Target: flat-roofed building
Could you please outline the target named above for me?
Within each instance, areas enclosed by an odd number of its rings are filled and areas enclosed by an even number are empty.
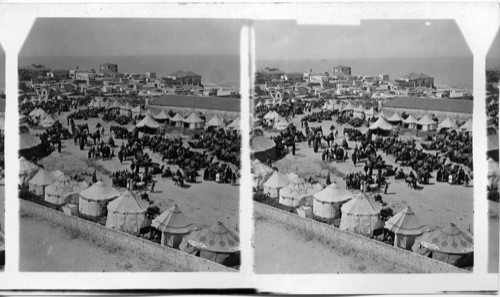
[[[333,68],[333,73],[343,73],[347,75],[351,75],[351,67],[347,66],[339,65]]]
[[[400,79],[396,79],[396,81],[400,87],[424,87],[433,88],[434,86],[434,78],[430,76],[423,73],[418,74],[414,72],[408,74],[403,76]]]
[[[118,72],[118,66],[117,64],[109,63],[104,63],[99,66],[99,70],[108,70],[113,72],[116,73]]]
[[[191,71],[187,71],[179,70],[169,74],[164,80],[165,80],[167,84],[180,85],[201,85],[201,75],[198,74]]]

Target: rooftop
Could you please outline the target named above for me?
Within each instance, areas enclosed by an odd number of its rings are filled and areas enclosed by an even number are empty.
[[[202,76],[198,74],[191,71],[187,71],[179,70],[169,74],[170,77],[176,77],[180,78],[187,77],[198,76]]]
[[[418,74],[414,72],[413,72],[411,73],[410,73],[401,77],[402,78],[413,80],[416,79],[423,79],[434,78],[430,76],[423,73]]]
[[[384,107],[396,108],[413,109],[447,112],[464,113],[473,114],[473,100],[464,100],[442,99],[430,99],[426,98],[406,97],[398,97],[385,104]]]
[[[164,95],[150,103],[150,105],[155,106],[169,106],[176,107],[195,108],[216,110],[236,112],[240,112],[240,100],[236,98],[228,98],[199,96],[177,95]]]

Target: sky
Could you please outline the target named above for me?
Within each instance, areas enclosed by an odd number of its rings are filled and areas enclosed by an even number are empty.
[[[495,67],[500,68],[500,28],[499,28],[490,48],[487,54],[486,65],[487,68]]]
[[[255,21],[256,55],[258,60],[314,59],[349,58],[407,57],[442,57],[471,56],[472,54],[464,38],[454,20],[362,20],[360,26],[297,25],[295,21]]]
[[[238,20],[181,19],[105,19],[83,18],[49,19],[39,18],[35,22],[21,51],[20,55],[29,57],[58,56],[96,56],[165,55],[214,55],[239,54],[239,41],[241,28],[245,21]]]

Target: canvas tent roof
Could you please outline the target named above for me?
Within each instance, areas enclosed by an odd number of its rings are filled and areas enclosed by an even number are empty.
[[[38,186],[46,186],[53,183],[56,180],[54,176],[49,172],[42,168],[40,168],[36,175],[29,181],[29,184],[37,185]]]
[[[283,117],[273,125],[277,128],[275,129],[281,130],[285,130],[288,126],[289,125],[288,121],[284,118]]]
[[[254,176],[259,177],[263,177],[273,173],[273,169],[260,161],[261,160],[255,159],[256,160],[252,161],[252,172]]]
[[[145,127],[156,129],[160,127],[160,124],[149,115],[146,115],[140,122],[136,124],[136,127],[140,128]]]
[[[23,157],[22,156],[19,160],[19,174],[28,174],[37,170],[38,170],[38,166],[30,161],[29,161]]]
[[[356,108],[352,105],[353,104],[349,102],[347,105],[348,106],[343,107],[342,110],[343,111],[353,110]]]
[[[204,120],[201,119],[197,114],[198,113],[193,112],[183,121],[186,123],[204,123]]]
[[[38,108],[33,109],[29,114],[29,116],[32,116],[33,117],[37,115],[40,109],[41,108],[36,107]]]
[[[414,123],[415,124],[419,122],[411,115],[410,115],[405,119],[402,121],[405,123],[410,124]]]
[[[448,128],[452,129],[455,128],[455,124],[453,123],[449,117],[446,118],[446,119],[441,122],[438,126],[440,128]]]
[[[121,108],[121,104],[120,103],[118,100],[115,100],[111,106],[109,107],[110,109],[117,108]]]
[[[341,209],[343,213],[346,213],[358,215],[375,215],[380,213],[382,206],[376,202],[373,198],[369,196],[364,193],[358,193],[348,202],[343,205]]]
[[[437,251],[452,254],[463,254],[473,252],[473,238],[470,233],[461,230],[452,223],[449,224],[449,225],[443,228],[439,228],[431,232],[425,232],[421,237],[417,238],[413,247],[412,248],[414,251],[421,245],[432,251]]]
[[[63,174],[63,175],[57,178],[54,183],[47,186],[45,191],[48,195],[62,197],[69,195],[79,193],[83,189],[83,185],[70,178],[68,175]]]
[[[179,234],[188,233],[197,229],[196,226],[188,222],[186,218],[177,205],[173,205],[172,207],[155,218],[152,222],[152,226],[161,231],[170,233]]]
[[[138,105],[137,106],[130,109],[132,113],[136,113],[137,114],[141,113],[141,107],[142,106]]]
[[[264,117],[264,119],[269,120],[275,120],[275,121],[280,119],[282,118],[277,112],[273,110],[274,111],[269,111]]]
[[[154,119],[159,120],[165,120],[170,118],[168,114],[163,110],[160,110],[162,111],[155,116],[154,117],[153,115]]]
[[[222,120],[221,121],[217,115],[215,115],[205,124],[209,127],[212,126],[216,127],[220,127],[224,126],[224,124]]]
[[[395,122],[402,121],[402,119],[396,111],[392,116],[387,119],[387,121],[391,122]]]
[[[41,126],[47,128],[52,126],[53,124],[54,126],[55,121],[51,115],[47,114],[40,122]]]
[[[374,123],[370,125],[369,129],[372,130],[380,129],[383,130],[392,130],[393,128],[393,126],[389,123],[385,119],[384,117],[379,117],[377,121]]]
[[[195,231],[189,234],[186,238],[189,244],[197,248],[213,252],[230,253],[239,251],[239,234],[235,231],[229,229],[220,222],[219,222],[209,228],[206,227],[198,231]]]
[[[426,113],[417,123],[419,125],[427,125],[436,124]]]
[[[265,187],[272,188],[282,188],[290,184],[290,180],[284,175],[277,171],[274,171],[274,172],[264,184]]]
[[[336,182],[333,182],[321,191],[315,194],[314,193],[314,198],[319,201],[331,203],[342,202],[349,200],[353,198],[353,194],[346,189],[340,187]]]
[[[138,214],[145,213],[149,205],[140,198],[138,198],[129,191],[125,191],[117,198],[109,203],[107,207],[108,208],[108,212],[117,213],[134,214]]]
[[[292,180],[291,180],[289,184],[281,190],[280,195],[284,197],[291,197],[300,199],[306,197],[311,196],[318,192],[320,189],[312,184],[305,181],[304,179],[300,178],[296,178]]]
[[[365,115],[369,116],[373,116],[375,115],[375,111],[373,107],[372,107],[368,109],[367,109],[364,111]]]
[[[264,136],[257,136],[252,139],[251,143],[251,147],[253,152],[259,152],[266,151],[275,147],[276,146],[274,141]]]
[[[423,233],[424,225],[420,224],[418,218],[409,206],[406,206],[403,210],[399,212],[387,221],[385,223],[385,228],[397,234],[410,235],[419,235]]]
[[[120,107],[122,109],[131,110],[131,107],[129,103],[127,102],[126,104]]]
[[[184,118],[178,113],[176,113],[171,119],[172,122],[183,122],[184,120]]]
[[[120,194],[119,192],[112,187],[107,185],[102,181],[98,181],[98,182],[94,184],[88,188],[80,192],[80,196],[86,199],[87,200],[99,201],[103,201],[113,199],[119,196]]]

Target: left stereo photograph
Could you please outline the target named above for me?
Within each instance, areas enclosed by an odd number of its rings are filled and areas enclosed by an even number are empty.
[[[240,33],[245,21],[208,19],[37,19],[19,54],[19,86],[20,146],[19,150],[20,246],[19,271],[83,271],[102,272],[125,271],[216,271],[237,272],[240,266],[239,231],[239,200],[241,135],[240,126]],[[3,188],[2,184],[2,226],[3,231]]]

